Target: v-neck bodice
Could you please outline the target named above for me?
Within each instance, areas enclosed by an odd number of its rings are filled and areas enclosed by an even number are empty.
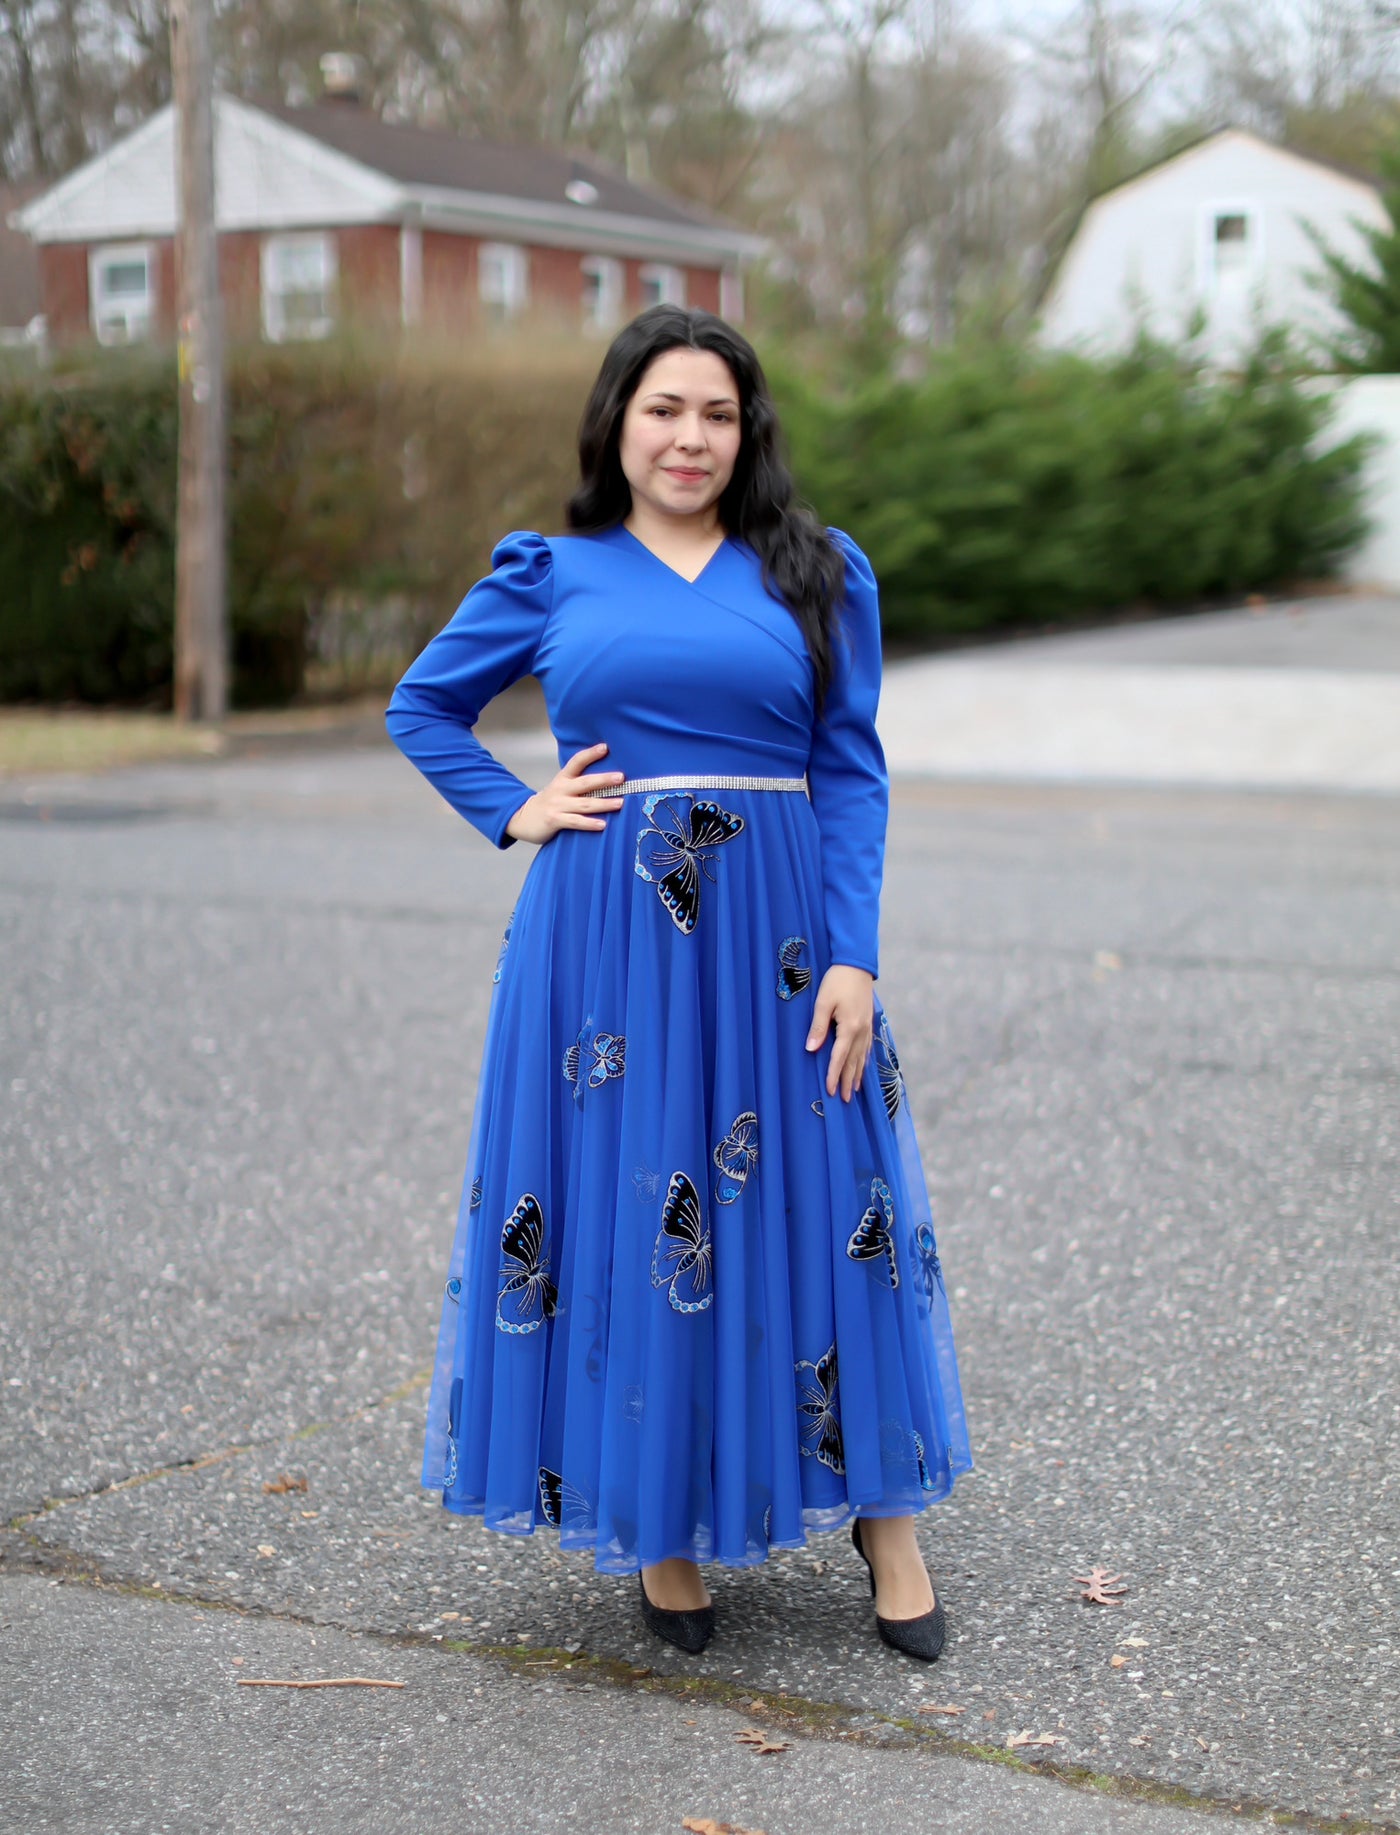
[[[698,587],[731,537],[724,535],[695,576],[687,577],[624,525],[620,525],[624,534],[656,562],[684,584]]]
[[[533,661],[563,761],[575,751],[603,739],[610,747],[607,765],[635,777],[689,772],[801,775],[811,746],[812,670],[799,627],[787,608],[764,590],[757,556],[731,539],[721,544],[697,580],[688,583],[621,526],[600,535],[557,538],[550,543],[554,564],[552,602]]]

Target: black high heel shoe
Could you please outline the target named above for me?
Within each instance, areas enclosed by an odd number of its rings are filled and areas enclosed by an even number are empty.
[[[911,1619],[889,1620],[876,1614],[877,1629],[882,1640],[891,1647],[919,1660],[932,1662],[938,1658],[946,1639],[946,1623],[943,1607],[935,1595],[935,1606],[927,1613]],[[863,1547],[860,1531],[860,1518],[852,1522],[851,1535],[854,1548],[868,1568],[872,1599],[877,1592],[873,1567]]]
[[[638,1573],[643,1620],[654,1634],[682,1650],[694,1654],[704,1649],[710,1640],[714,1627],[714,1610],[712,1605],[691,1610],[668,1610],[656,1606],[647,1595],[643,1575]]]

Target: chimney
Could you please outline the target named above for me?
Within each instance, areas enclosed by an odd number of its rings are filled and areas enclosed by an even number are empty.
[[[333,51],[322,55],[319,62],[322,85],[322,100],[356,108],[361,103],[364,71],[360,58],[354,54],[342,51]]]

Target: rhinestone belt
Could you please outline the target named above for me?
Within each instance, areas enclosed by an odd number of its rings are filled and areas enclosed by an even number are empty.
[[[807,793],[806,777],[773,777],[718,774],[698,774],[648,777],[624,780],[621,784],[591,789],[583,795],[593,798],[619,796],[671,790],[753,790]]]

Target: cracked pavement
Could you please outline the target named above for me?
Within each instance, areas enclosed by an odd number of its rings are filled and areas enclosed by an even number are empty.
[[[583,1826],[661,1830],[699,1813],[788,1835],[871,1825],[991,1831],[1196,1828],[1210,1802],[1400,1828],[1399,1510],[1400,802],[1381,798],[897,783],[888,861],[883,982],[938,1210],[978,1468],[922,1525],[950,1617],[950,1648],[932,1671],[899,1660],[876,1641],[856,1557],[838,1535],[713,1582],[722,1629],[699,1659],[646,1637],[630,1589],[543,1537],[510,1541],[448,1516],[416,1484],[423,1397],[496,948],[527,850],[498,855],[471,836],[393,754],[376,749],[279,753],[0,789],[0,1521],[0,1617],[8,1652],[0,1705],[0,1821],[18,1829],[399,1828],[460,1805],[465,1829],[559,1827],[575,1777]],[[232,1663],[262,1650],[285,1665],[380,1661],[411,1681],[402,1696],[247,1699]],[[969,1759],[1021,1730],[1055,1735],[1041,1763],[1161,1800],[1121,1800]],[[202,1805],[187,1741],[143,1768],[177,1696],[212,1783]],[[1097,1563],[1125,1577],[1120,1607],[1086,1607],[1073,1580]],[[760,1760],[732,1743],[751,1721],[787,1728],[791,1752]],[[549,1698],[549,1781],[530,1775],[524,1725]],[[528,736],[498,746],[528,777],[540,754]],[[570,1648],[531,1671],[493,1651]],[[92,1745],[74,1755],[74,1677]]]

